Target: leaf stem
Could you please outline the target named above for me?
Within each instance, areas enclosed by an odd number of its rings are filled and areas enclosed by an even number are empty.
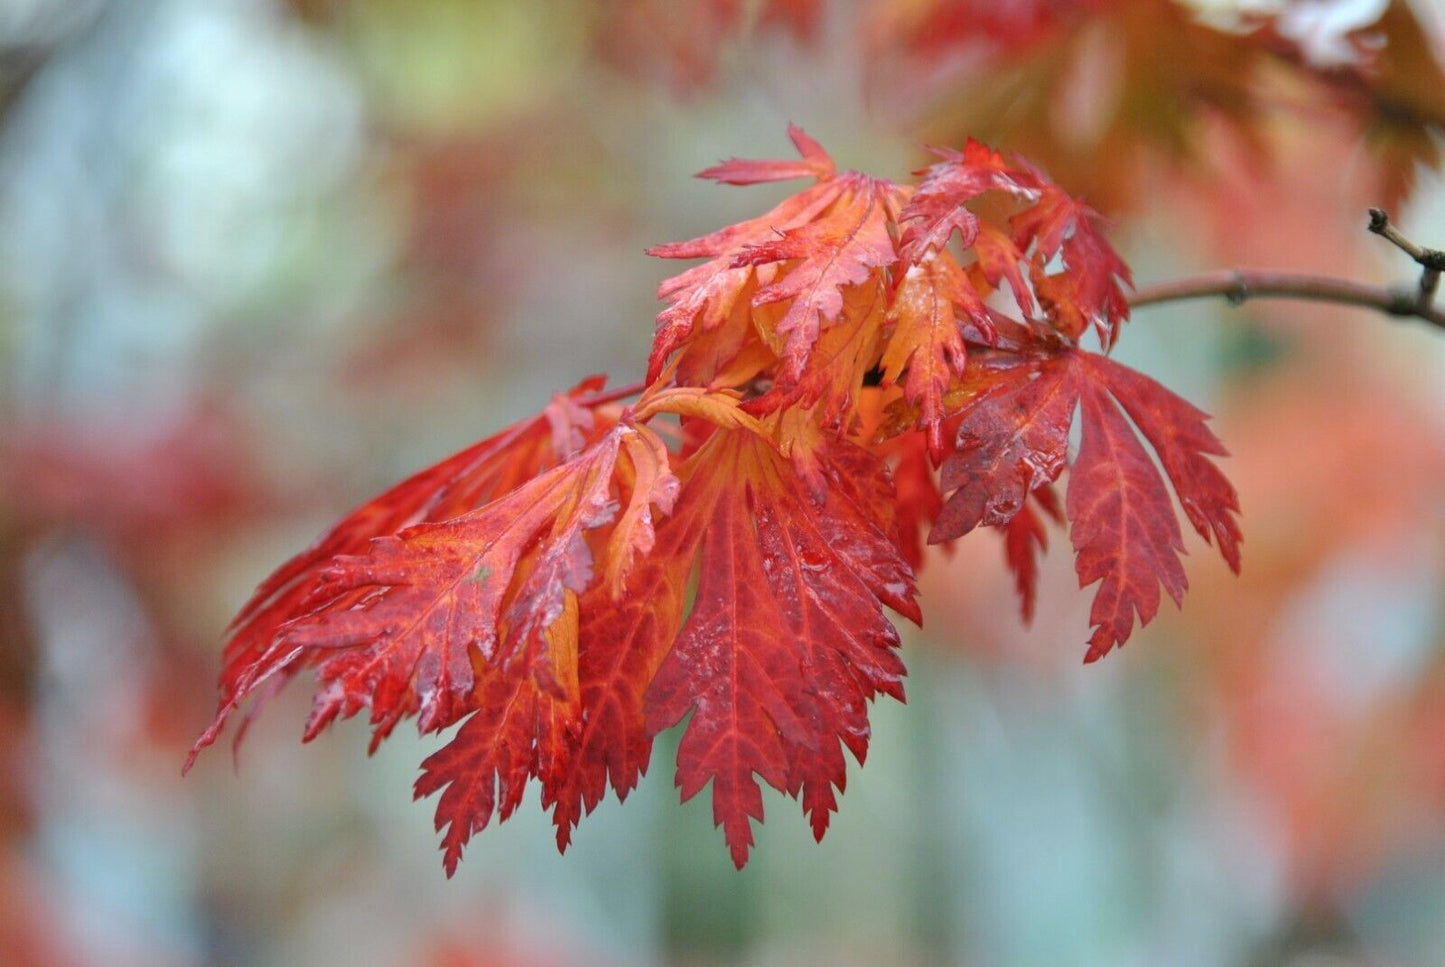
[[[1416,318],[1445,331],[1445,314],[1423,295],[1424,279],[1421,293],[1391,289],[1337,278],[1296,273],[1236,269],[1209,273],[1138,287],[1130,300],[1131,307],[1136,308],[1174,301],[1221,296],[1236,306],[1254,298],[1283,298],[1333,303],[1372,309],[1391,316]]]
[[[591,396],[582,397],[579,401],[582,405],[595,406],[618,401],[641,394],[650,384],[640,381],[610,389]]]

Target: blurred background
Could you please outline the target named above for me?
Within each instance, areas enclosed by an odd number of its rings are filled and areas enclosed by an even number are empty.
[[[589,373],[640,376],[665,266],[642,250],[754,214],[789,188],[720,189],[689,176],[724,156],[784,157],[789,119],[822,140],[842,165],[900,179],[927,159],[920,146],[978,136],[1027,155],[1107,214],[1141,284],[1223,267],[1285,268],[1411,286],[1415,266],[1364,229],[1366,206],[1385,205],[1421,244],[1445,246],[1441,4],[1106,0],[0,0],[0,965],[417,965],[1431,965],[1445,959],[1445,332],[1321,304],[1201,302],[1140,310],[1117,353],[1215,414],[1244,507],[1245,571],[1238,579],[1196,542],[1188,599],[1099,665],[1082,667],[1089,596],[1077,590],[1064,536],[1055,532],[1034,626],[1022,626],[995,535],[975,534],[923,571],[925,631],[906,631],[910,702],[875,707],[873,747],[820,846],[792,803],[772,793],[750,866],[735,873],[704,796],[679,807],[671,781],[675,736],[660,739],[649,776],[624,806],[605,801],[561,858],[536,800],[474,841],[454,881],[443,878],[429,804],[409,800],[418,761],[440,742],[400,730],[372,760],[355,721],[302,748],[305,687],[284,694],[252,728],[234,766],[219,748],[182,781],[179,764],[212,712],[223,628],[257,582],[357,501],[525,414]]]

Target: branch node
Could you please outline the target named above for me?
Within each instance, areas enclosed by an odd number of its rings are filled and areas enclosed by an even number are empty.
[[[1388,315],[1405,317],[1418,315],[1421,306],[1420,299],[1418,293],[1399,291],[1390,291],[1387,303],[1382,308]]]
[[[1221,296],[1234,306],[1258,298],[1289,298],[1369,308],[1396,318],[1416,318],[1445,331],[1445,310],[1438,309],[1432,303],[1442,273],[1426,270],[1418,289],[1390,289],[1331,277],[1235,269],[1139,287],[1129,301],[1134,308],[1185,299]]]
[[[1239,307],[1251,296],[1249,281],[1241,271],[1235,271],[1231,275],[1233,285],[1224,295],[1231,306]]]

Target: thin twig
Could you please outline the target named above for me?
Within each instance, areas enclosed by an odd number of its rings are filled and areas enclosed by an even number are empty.
[[[1427,267],[1445,268],[1445,253],[1419,246],[1400,232],[1390,220],[1388,215],[1384,210],[1377,208],[1369,208],[1369,230],[1373,233],[1382,236],[1394,244],[1420,265]]]
[[[1333,303],[1372,309],[1392,316],[1417,318],[1445,331],[1445,313],[1428,302],[1422,303],[1416,294],[1336,278],[1284,272],[1241,270],[1225,270],[1139,287],[1129,302],[1136,308],[1172,301],[1221,296],[1237,305],[1254,298],[1285,298]]]
[[[1423,268],[1419,282],[1417,299],[1421,308],[1427,308],[1432,304],[1439,285],[1441,272],[1445,269],[1445,251],[1419,246],[1396,229],[1383,209],[1370,208],[1368,230],[1385,238],[1408,255]]]

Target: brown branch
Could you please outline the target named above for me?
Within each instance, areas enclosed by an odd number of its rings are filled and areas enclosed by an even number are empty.
[[[1395,290],[1336,278],[1284,272],[1241,270],[1228,270],[1143,286],[1137,289],[1129,303],[1135,308],[1181,300],[1222,296],[1235,306],[1254,298],[1283,298],[1339,304],[1371,309],[1396,317],[1416,318],[1445,331],[1445,314],[1428,301],[1422,301],[1416,292]]]
[[[1445,268],[1445,252],[1419,246],[1396,229],[1383,209],[1370,208],[1369,230],[1385,238],[1412,258],[1422,269],[1417,298],[1420,305],[1425,308],[1431,305],[1438,287],[1441,273]]]
[[[1419,246],[1395,228],[1386,212],[1378,208],[1370,208],[1368,229],[1389,241],[1423,268],[1416,292],[1394,290],[1336,278],[1295,273],[1243,270],[1228,270],[1145,286],[1136,290],[1129,303],[1136,308],[1165,302],[1222,295],[1236,306],[1251,298],[1284,298],[1324,302],[1368,308],[1396,317],[1416,318],[1445,331],[1445,313],[1434,306],[1434,297],[1445,267],[1445,251]]]

